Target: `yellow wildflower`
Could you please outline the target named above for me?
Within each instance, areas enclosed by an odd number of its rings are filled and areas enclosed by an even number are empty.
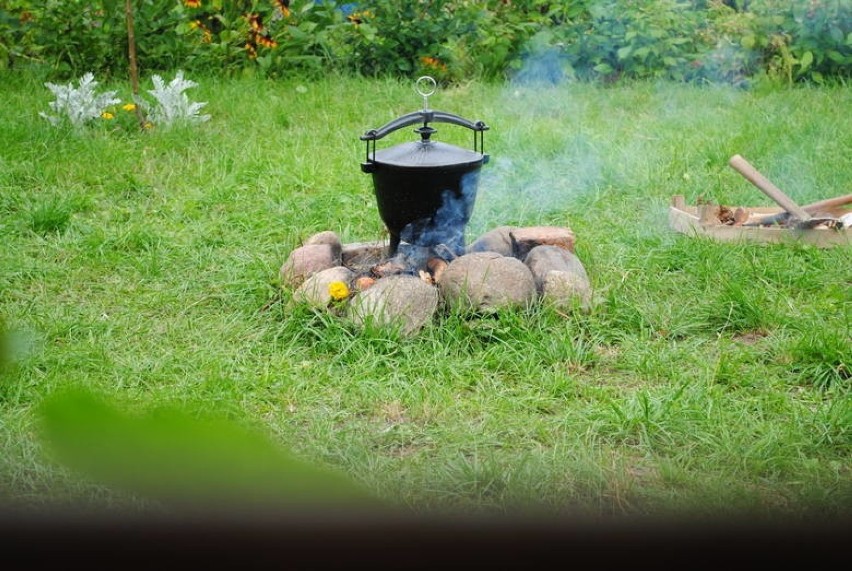
[[[347,284],[341,281],[334,281],[328,284],[328,290],[329,294],[334,301],[340,301],[347,298],[350,292]]]
[[[101,114],[101,117],[106,120],[110,120],[114,118],[114,116],[112,113],[105,111]]]
[[[152,129],[154,126],[152,122],[148,121],[147,121],[143,124],[143,128],[146,129]]]
[[[369,11],[362,11],[360,12],[353,12],[347,16],[347,20],[351,23],[356,27],[363,23],[366,20],[372,18],[372,13]]]
[[[136,110],[136,105],[132,103],[128,103],[124,105],[123,104],[122,109],[126,111],[131,112]]]

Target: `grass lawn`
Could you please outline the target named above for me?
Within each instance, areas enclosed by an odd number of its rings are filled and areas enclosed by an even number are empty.
[[[488,123],[484,145],[492,160],[484,167],[469,238],[500,225],[559,225],[577,233],[577,251],[596,289],[593,310],[566,314],[545,306],[481,317],[444,313],[414,339],[357,331],[329,316],[289,305],[277,274],[290,251],[315,232],[333,229],[345,243],[384,238],[369,176],[361,173],[362,133],[421,106],[408,83],[331,78],[317,82],[190,77],[201,85],[186,93],[213,117],[200,125],[136,132],[124,115],[79,132],[54,127],[38,116],[53,98],[39,80],[6,72],[0,83],[0,306],[10,351],[0,383],[0,502],[35,509],[67,501],[123,509],[146,504],[147,495],[81,475],[46,456],[40,422],[43,399],[73,385],[103,396],[129,414],[146,416],[172,406],[196,416],[215,415],[260,432],[304,461],[339,472],[385,502],[419,511],[440,509],[490,513],[529,509],[596,516],[665,514],[849,515],[852,508],[852,269],[849,246],[822,249],[800,244],[718,243],[675,233],[667,227],[667,206],[674,193],[694,204],[700,196],[728,205],[775,205],[726,164],[739,153],[801,204],[848,193],[852,170],[852,91],[848,87],[744,90],[647,83],[608,88],[588,85],[525,87],[474,83],[441,90],[430,99],[431,107]],[[440,124],[437,140],[470,147],[469,131]],[[379,142],[379,147],[413,139],[406,128]],[[128,100],[128,85],[104,85]]]

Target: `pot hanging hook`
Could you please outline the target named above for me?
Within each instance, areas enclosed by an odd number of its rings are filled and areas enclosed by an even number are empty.
[[[426,111],[429,109],[428,104],[428,97],[435,93],[437,86],[436,80],[430,76],[422,76],[415,82],[415,89],[419,95],[423,96],[423,110]]]

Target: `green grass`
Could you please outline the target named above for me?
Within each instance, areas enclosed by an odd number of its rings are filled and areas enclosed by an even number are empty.
[[[431,106],[490,124],[485,143],[492,159],[483,171],[470,237],[502,224],[570,226],[577,234],[577,251],[593,283],[597,303],[591,312],[564,314],[546,306],[476,318],[450,312],[413,339],[353,330],[329,316],[287,306],[277,272],[291,250],[316,231],[335,230],[345,243],[384,237],[369,179],[359,168],[364,151],[359,135],[419,106],[419,99],[408,84],[335,78],[314,82],[201,79],[191,98],[208,102],[209,124],[144,133],[100,127],[78,134],[54,128],[37,116],[52,97],[35,79],[7,74],[0,85],[0,310],[11,348],[0,386],[0,501],[35,508],[70,500],[101,506],[136,507],[142,499],[73,474],[45,457],[38,408],[46,397],[71,385],[87,388],[139,413],[173,405],[254,427],[305,460],[340,471],[386,501],[418,511],[437,509],[496,512],[523,510],[595,515],[672,514],[847,515],[852,507],[852,394],[850,323],[852,273],[849,248],[714,242],[673,233],[667,227],[666,208],[673,193],[735,205],[775,205],[726,165],[730,155],[741,154],[801,204],[847,193],[852,170],[852,93],[847,87],[743,90],[647,83],[610,88],[582,85],[534,89],[473,83],[438,92]],[[439,140],[470,146],[466,130],[439,125]],[[379,144],[395,144],[414,136],[405,129]]]

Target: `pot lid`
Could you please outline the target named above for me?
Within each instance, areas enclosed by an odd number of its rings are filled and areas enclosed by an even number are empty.
[[[376,151],[373,160],[378,163],[402,167],[418,167],[422,168],[461,165],[486,162],[487,155],[440,142],[432,141],[413,141]]]

